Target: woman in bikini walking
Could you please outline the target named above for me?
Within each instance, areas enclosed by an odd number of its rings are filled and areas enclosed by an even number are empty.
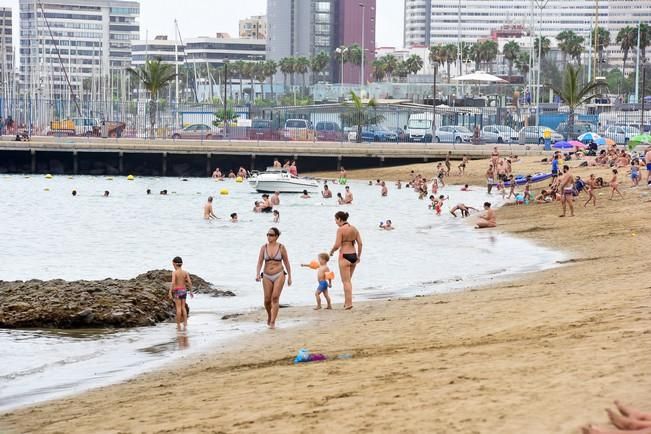
[[[362,241],[361,236],[358,230],[347,222],[349,214],[340,210],[335,215],[335,221],[338,226],[335,243],[330,252],[331,257],[338,249],[340,251],[339,260],[339,268],[345,296],[344,309],[348,310],[352,309],[352,277],[358,263],[360,262],[362,253]]]
[[[282,244],[278,243],[278,239],[280,232],[277,228],[273,227],[267,231],[267,243],[263,245],[260,249],[256,272],[256,281],[262,281],[264,293],[264,304],[268,317],[267,324],[269,328],[274,329],[279,309],[279,299],[285,283],[285,276],[287,276],[288,287],[292,285],[291,268],[286,249]]]

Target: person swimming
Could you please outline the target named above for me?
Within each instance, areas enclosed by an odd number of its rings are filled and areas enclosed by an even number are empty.
[[[307,190],[303,190],[303,192],[301,196],[300,197],[300,198],[305,199],[310,199],[311,197],[308,193],[308,191]]]

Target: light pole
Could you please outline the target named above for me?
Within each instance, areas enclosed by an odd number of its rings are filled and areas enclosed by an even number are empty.
[[[536,126],[539,127],[540,109],[540,98],[541,74],[542,52],[543,39],[542,34],[542,17],[543,9],[545,9],[550,0],[535,0],[536,6],[540,9],[539,18],[539,25],[538,48],[538,62],[537,69],[536,92]]]
[[[340,57],[341,67],[340,84],[342,84],[343,86],[344,67],[344,58],[346,54],[349,50],[349,48],[345,46],[343,46],[336,48],[335,51]]]
[[[434,142],[436,127],[436,84],[438,68],[438,61],[432,61],[433,73],[433,85],[432,108],[432,142]]]
[[[360,97],[362,97],[364,83],[365,55],[365,13],[366,5],[360,2],[359,5],[362,9],[361,35],[361,61],[360,84]]]

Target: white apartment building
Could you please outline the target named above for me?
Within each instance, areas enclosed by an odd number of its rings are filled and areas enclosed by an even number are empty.
[[[262,15],[263,16],[253,16],[240,20],[239,21],[239,37],[246,39],[257,39],[266,40],[267,36],[267,20],[266,16]]]
[[[203,66],[208,64],[212,67],[220,67],[226,62],[244,61],[255,62],[265,60],[266,44],[264,40],[223,37],[203,37],[191,38],[183,41],[167,40],[167,36],[160,36],[152,40],[142,40],[132,41],[132,56],[131,63],[136,66],[142,65],[148,60],[159,59],[163,62],[174,65],[178,61],[178,65]],[[226,34],[217,34],[217,36],[226,36]]]
[[[615,40],[618,31],[628,25],[636,25],[638,21],[647,22],[651,21],[651,0],[550,0],[542,13],[542,27],[540,23],[540,10],[535,8],[535,1],[526,0],[405,0],[405,15],[404,43],[406,47],[417,46],[426,46],[442,43],[473,42],[490,37],[492,31],[507,24],[524,26],[529,29],[533,28],[536,35],[541,31],[544,36],[550,38],[552,45],[556,43],[555,36],[563,30],[572,30],[586,38],[586,46],[590,30],[594,25],[596,17],[599,25],[610,31],[611,38],[609,54],[618,57],[618,49]],[[534,15],[532,21],[532,4]]]
[[[14,78],[14,64],[12,38],[12,8],[0,7],[0,85],[2,89],[0,95],[6,99],[11,93],[11,89]]]
[[[178,40],[168,40],[166,36],[159,36],[152,40],[136,40],[131,42],[131,65],[138,66],[144,65],[147,60],[159,59],[164,63],[175,65],[177,62],[180,66],[185,63],[185,52],[184,47]]]
[[[131,42],[139,37],[138,15],[140,10],[138,1],[106,0],[20,0],[20,74],[23,91],[34,97],[39,96],[46,98],[68,98],[73,91],[79,96],[91,87],[97,91],[96,96],[110,98],[106,90],[113,77],[123,76],[131,61]],[[65,72],[69,77],[70,87],[66,81]]]

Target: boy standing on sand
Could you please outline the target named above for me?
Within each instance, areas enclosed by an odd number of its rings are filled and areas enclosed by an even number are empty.
[[[174,301],[176,309],[176,316],[177,330],[181,330],[181,321],[183,321],[183,330],[187,330],[187,313],[185,305],[188,291],[193,298],[193,294],[191,291],[192,283],[189,273],[182,269],[183,260],[178,256],[173,259],[173,264],[174,270],[172,274],[172,279],[170,289],[168,293],[169,298]]]
[[[321,295],[322,293],[327,303],[326,309],[332,309],[330,296],[327,289],[332,287],[331,281],[334,277],[327,264],[330,258],[330,255],[326,253],[322,253],[318,255],[317,278],[318,286],[315,293],[317,304],[314,310],[321,310]],[[316,261],[311,264],[301,264],[302,267],[316,268],[314,266]]]

